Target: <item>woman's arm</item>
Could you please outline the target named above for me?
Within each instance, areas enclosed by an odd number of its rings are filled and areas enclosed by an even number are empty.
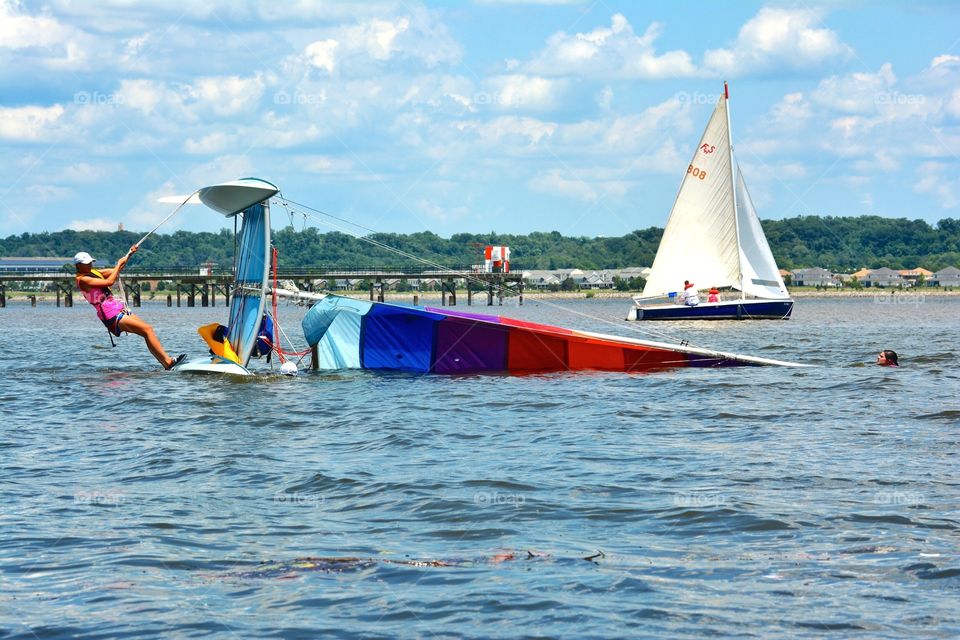
[[[121,271],[126,265],[130,255],[138,250],[134,245],[127,254],[119,260],[114,268],[107,268],[99,271],[106,277],[99,278],[89,275],[80,276],[79,280],[90,287],[109,287],[113,285],[119,277]]]

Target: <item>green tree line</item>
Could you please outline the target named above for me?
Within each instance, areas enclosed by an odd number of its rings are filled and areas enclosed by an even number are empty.
[[[348,266],[401,266],[412,261],[376,244],[384,245],[445,266],[477,264],[483,245],[505,245],[511,247],[514,266],[530,269],[554,269],[576,267],[583,269],[617,268],[652,265],[663,230],[654,226],[619,237],[568,237],[555,231],[524,234],[458,233],[446,239],[428,231],[409,234],[378,233],[367,236],[371,242],[338,232],[321,233],[315,227],[298,230],[288,227],[273,232],[273,241],[280,253],[281,266],[313,267]],[[960,220],[947,218],[932,226],[923,220],[893,219],[876,216],[842,217],[803,216],[779,220],[768,220],[761,222],[776,260],[783,269],[822,267],[838,272],[850,272],[864,267],[904,269],[920,266],[935,271],[949,265],[960,266]],[[105,232],[64,230],[59,232],[25,233],[0,239],[0,255],[10,257],[70,256],[82,249],[99,258],[102,264],[112,263],[143,235],[139,232],[127,231]],[[224,229],[217,233],[180,231],[170,234],[155,234],[144,244],[131,266],[145,267],[166,266],[194,267],[209,262],[232,266],[234,243],[232,230]]]

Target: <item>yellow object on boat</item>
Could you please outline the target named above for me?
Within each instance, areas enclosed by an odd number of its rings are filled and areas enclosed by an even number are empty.
[[[217,330],[221,325],[218,323],[213,323],[198,328],[198,333],[208,345],[210,349],[215,355],[239,364],[240,360],[238,355],[234,351],[225,335],[224,336],[222,342],[215,337]]]

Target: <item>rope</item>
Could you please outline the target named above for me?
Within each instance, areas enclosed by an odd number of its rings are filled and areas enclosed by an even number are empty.
[[[139,248],[142,243],[175,215],[185,205],[199,192],[197,191],[191,194],[182,202],[158,224],[135,243],[133,246]],[[117,282],[119,291],[124,304],[124,313],[129,314],[131,313],[128,305],[128,301],[120,272],[117,276]],[[132,255],[132,251],[128,251],[125,257],[128,258]]]
[[[393,247],[363,235],[359,235],[351,230],[328,222],[302,211],[297,211],[305,217],[309,217],[317,222],[385,250],[452,275],[479,283],[488,288],[489,283],[468,273],[458,271]],[[291,209],[290,204],[307,209],[321,215],[347,224],[371,233],[377,233],[375,230],[289,199],[281,193],[278,196],[281,204],[289,213]],[[623,329],[624,324],[615,322],[587,313],[577,311],[563,305],[546,300],[535,300],[535,304],[542,304],[549,307]],[[625,325],[632,331],[686,346],[698,347],[689,341],[660,331],[640,327],[633,323]],[[493,285],[498,292],[513,296],[518,294],[507,286]],[[698,348],[710,349],[707,346]]]
[[[182,202],[158,224],[138,241],[133,245],[138,248],[142,243],[168,221],[199,192],[200,191],[195,191],[195,192],[186,197],[186,199]]]
[[[311,348],[301,351],[288,351],[283,349],[278,335],[281,334],[289,341],[289,337],[283,331],[280,325],[278,317],[278,277],[277,273],[278,251],[276,247],[272,247],[272,274],[273,278],[272,297],[273,338],[267,340],[273,350],[277,355],[282,365],[287,361],[286,356],[296,357],[301,358],[311,352]]]

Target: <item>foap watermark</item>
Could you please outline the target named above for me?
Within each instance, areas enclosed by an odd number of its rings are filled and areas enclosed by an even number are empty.
[[[122,94],[114,93],[104,93],[97,91],[92,92],[84,91],[78,91],[73,96],[73,103],[77,105],[119,106],[124,104],[124,98]]]
[[[285,91],[279,91],[274,93],[273,100],[274,104],[284,106],[288,105],[301,106],[321,106],[326,100],[326,95],[324,91],[316,92],[308,92],[296,91],[292,93]]]
[[[688,508],[715,507],[719,507],[725,505],[728,499],[725,495],[717,493],[699,492],[690,492],[674,494],[673,499],[674,506]]]
[[[708,105],[715,105],[721,98],[723,94],[694,92],[693,93],[685,92],[679,92],[674,95],[675,100],[681,104]]]
[[[875,493],[873,504],[882,505],[909,506],[913,507],[921,505],[925,503],[925,496],[917,492],[907,491],[888,491]]]
[[[524,104],[524,100],[521,96],[514,94],[506,94],[498,92],[476,92],[473,97],[473,103],[477,105],[503,107],[518,107]]]
[[[74,494],[74,503],[80,505],[114,506],[118,506],[124,503],[126,499],[126,495],[120,489],[94,489],[96,490],[76,491]]]
[[[917,307],[925,303],[926,298],[926,294],[913,293],[909,292],[903,293],[892,292],[878,293],[873,296],[873,304],[900,305],[905,305]]]
[[[526,502],[526,497],[521,494],[517,494],[494,492],[477,492],[474,496],[474,503],[483,509],[492,506],[512,506],[518,508]]]
[[[320,495],[295,492],[289,492],[279,491],[273,494],[273,501],[277,503],[281,503],[285,505],[300,507],[311,507],[315,508],[320,506],[325,502],[325,498]]]
[[[911,105],[921,105],[926,103],[926,96],[923,94],[907,94],[896,91],[890,92],[878,92],[874,94],[874,103],[877,105],[894,105],[898,106]]]

